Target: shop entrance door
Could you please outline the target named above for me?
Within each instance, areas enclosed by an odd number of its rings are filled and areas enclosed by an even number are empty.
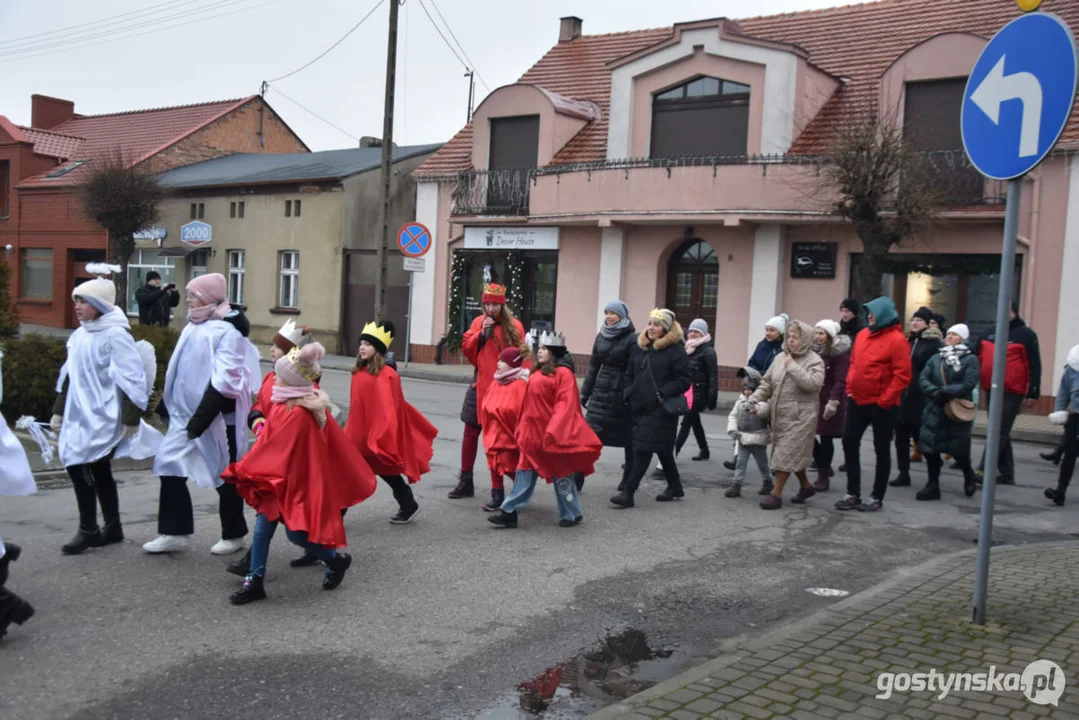
[[[708,324],[710,331],[714,331],[716,326],[718,291],[718,259],[712,248],[701,239],[692,239],[683,244],[672,256],[668,263],[667,307],[675,312],[678,321],[685,330],[694,318],[703,318]]]

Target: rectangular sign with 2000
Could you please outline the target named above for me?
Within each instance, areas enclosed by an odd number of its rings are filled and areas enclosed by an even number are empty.
[[[186,224],[181,227],[180,239],[183,243],[196,246],[210,243],[212,239],[212,226],[206,223],[196,221]]]

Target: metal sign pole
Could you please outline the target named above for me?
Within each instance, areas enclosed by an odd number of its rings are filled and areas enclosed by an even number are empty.
[[[1022,177],[1008,181],[1003,244],[996,322],[992,377],[987,429],[977,563],[974,592],[973,624],[985,625],[988,580],[996,483],[998,468],[1001,421],[1004,397],[1004,383],[1009,321],[1010,304],[1014,289],[1015,260]]]
[[[410,359],[410,332],[412,311],[413,289],[415,273],[410,271],[409,276],[409,288],[406,319],[405,357],[405,364],[407,368]]]

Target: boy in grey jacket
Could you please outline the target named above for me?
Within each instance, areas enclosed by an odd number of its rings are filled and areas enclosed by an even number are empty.
[[[734,482],[724,495],[729,498],[740,497],[750,456],[755,460],[763,478],[762,486],[758,494],[767,495],[771,493],[773,488],[773,478],[769,465],[767,447],[771,441],[771,432],[768,420],[769,411],[766,403],[758,403],[756,412],[750,412],[747,401],[760,385],[762,378],[760,372],[751,367],[743,367],[738,374],[742,379],[742,392],[728,417],[727,434],[738,443]]]

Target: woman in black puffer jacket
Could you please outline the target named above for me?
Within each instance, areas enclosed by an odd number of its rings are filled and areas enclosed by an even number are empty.
[[[624,374],[637,339],[637,334],[629,316],[626,304],[618,299],[605,306],[605,323],[597,335],[593,347],[588,372],[582,388],[581,401],[586,409],[586,420],[605,447],[624,447],[625,461],[619,491],[623,489],[625,479],[632,465],[632,423],[628,405],[624,399]]]
[[[683,418],[674,449],[677,456],[688,438],[691,428],[699,448],[699,455],[692,457],[694,461],[708,460],[710,455],[706,437],[700,418],[702,411],[716,409],[718,394],[718,364],[713,342],[705,320],[697,317],[690,325],[687,337],[686,346],[692,378],[693,398],[691,411]]]

